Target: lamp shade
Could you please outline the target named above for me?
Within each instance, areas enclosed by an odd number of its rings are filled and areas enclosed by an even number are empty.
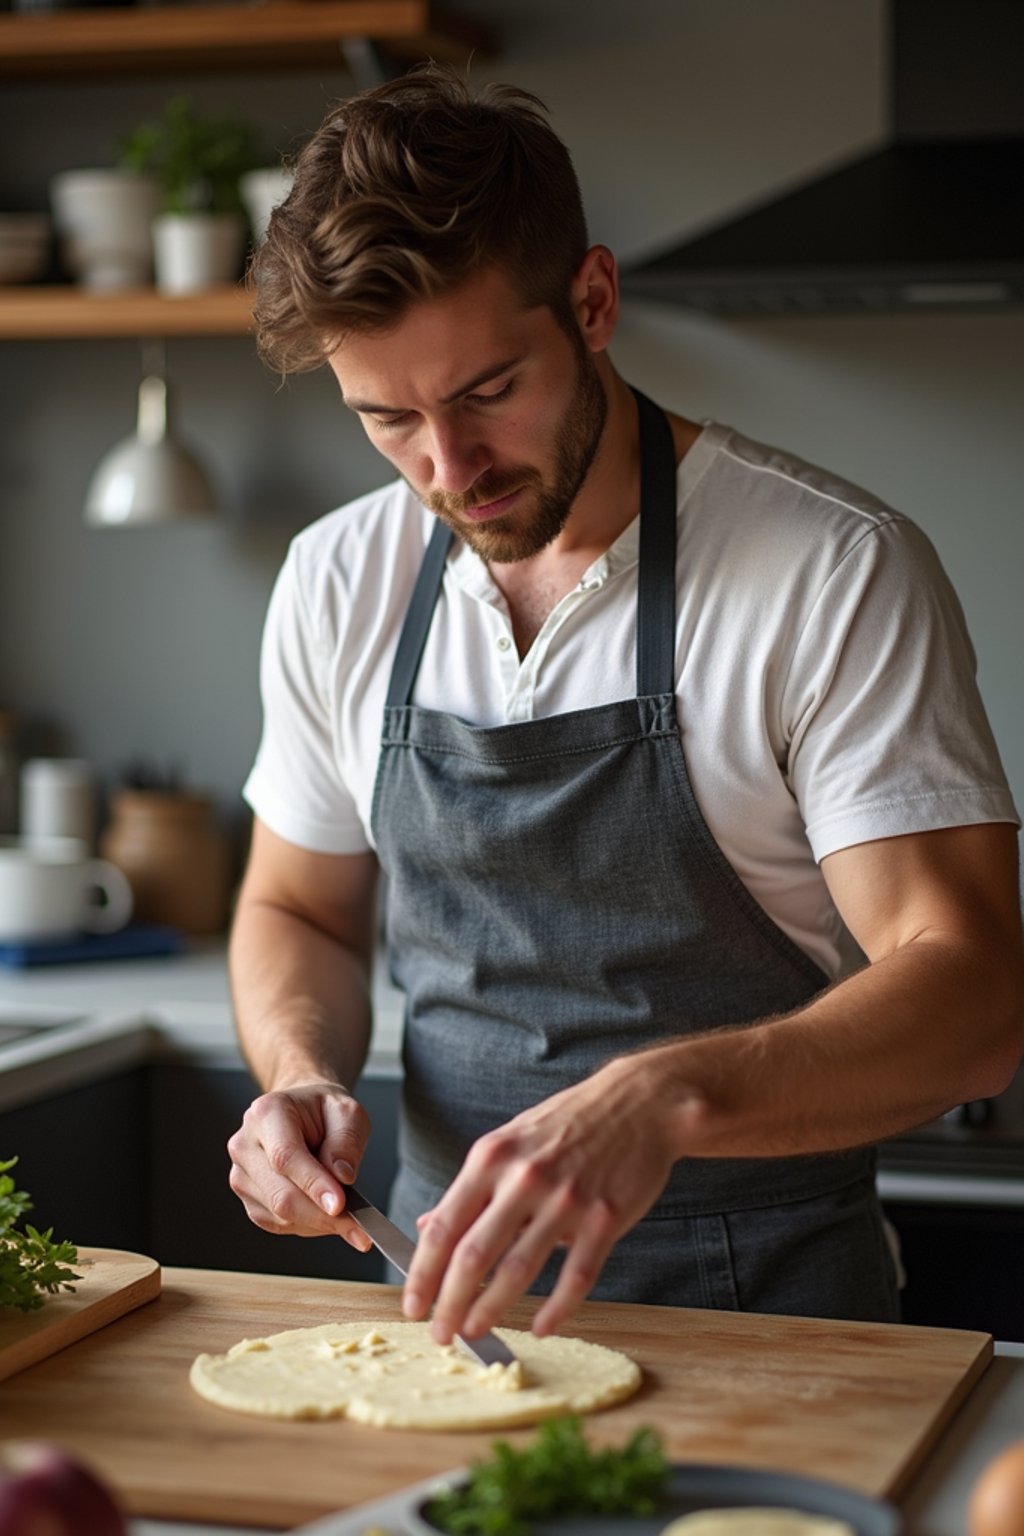
[[[162,377],[148,376],[140,383],[137,433],[114,446],[101,460],[92,477],[86,495],[84,513],[86,524],[97,527],[137,526],[212,515],[217,511],[217,498],[208,477],[198,460],[175,440],[168,428],[167,385]]]

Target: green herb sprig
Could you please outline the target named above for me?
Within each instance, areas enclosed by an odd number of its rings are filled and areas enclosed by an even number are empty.
[[[77,1248],[69,1242],[52,1242],[52,1228],[42,1233],[27,1222],[21,1231],[15,1225],[33,1206],[27,1193],[18,1190],[8,1172],[19,1161],[16,1157],[0,1163],[0,1308],[13,1307],[26,1313],[42,1306],[46,1295],[75,1289],[74,1281],[82,1278],[70,1267],[78,1261]]]
[[[577,1417],[545,1421],[533,1442],[520,1451],[501,1440],[492,1443],[493,1458],[472,1464],[465,1482],[432,1498],[424,1511],[428,1520],[450,1536],[528,1536],[534,1521],[561,1514],[654,1514],[666,1491],[669,1469],[658,1434],[649,1427],[638,1428],[623,1449],[590,1450]]]

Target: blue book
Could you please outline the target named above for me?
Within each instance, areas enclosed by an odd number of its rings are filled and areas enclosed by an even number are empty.
[[[62,940],[31,940],[15,943],[0,943],[0,965],[14,970],[37,966],[111,960],[119,958],[141,958],[174,955],[186,949],[186,937],[180,930],[168,926],[148,924],[131,924],[117,932],[106,934],[81,934]]]

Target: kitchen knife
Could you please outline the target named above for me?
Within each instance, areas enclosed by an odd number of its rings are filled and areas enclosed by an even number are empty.
[[[353,1185],[344,1186],[347,1211],[386,1259],[404,1275],[408,1274],[415,1251],[415,1244]],[[515,1354],[493,1333],[488,1333],[477,1339],[469,1340],[457,1334],[456,1339],[460,1346],[485,1367],[497,1363],[508,1365],[515,1361]]]

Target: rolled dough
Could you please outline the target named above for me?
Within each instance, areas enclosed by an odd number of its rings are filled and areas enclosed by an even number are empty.
[[[191,1367],[190,1382],[196,1393],[218,1406],[240,1412],[282,1419],[319,1419],[342,1417],[379,1427],[428,1430],[485,1430],[525,1425],[564,1413],[588,1413],[631,1397],[641,1382],[640,1368],[625,1355],[593,1343],[557,1336],[539,1339],[524,1331],[497,1330],[518,1358],[513,1366],[481,1366],[456,1345],[440,1346],[431,1339],[428,1323],[369,1322],[358,1325],[334,1324],[284,1331],[263,1339],[243,1340],[221,1355],[200,1354]]]

